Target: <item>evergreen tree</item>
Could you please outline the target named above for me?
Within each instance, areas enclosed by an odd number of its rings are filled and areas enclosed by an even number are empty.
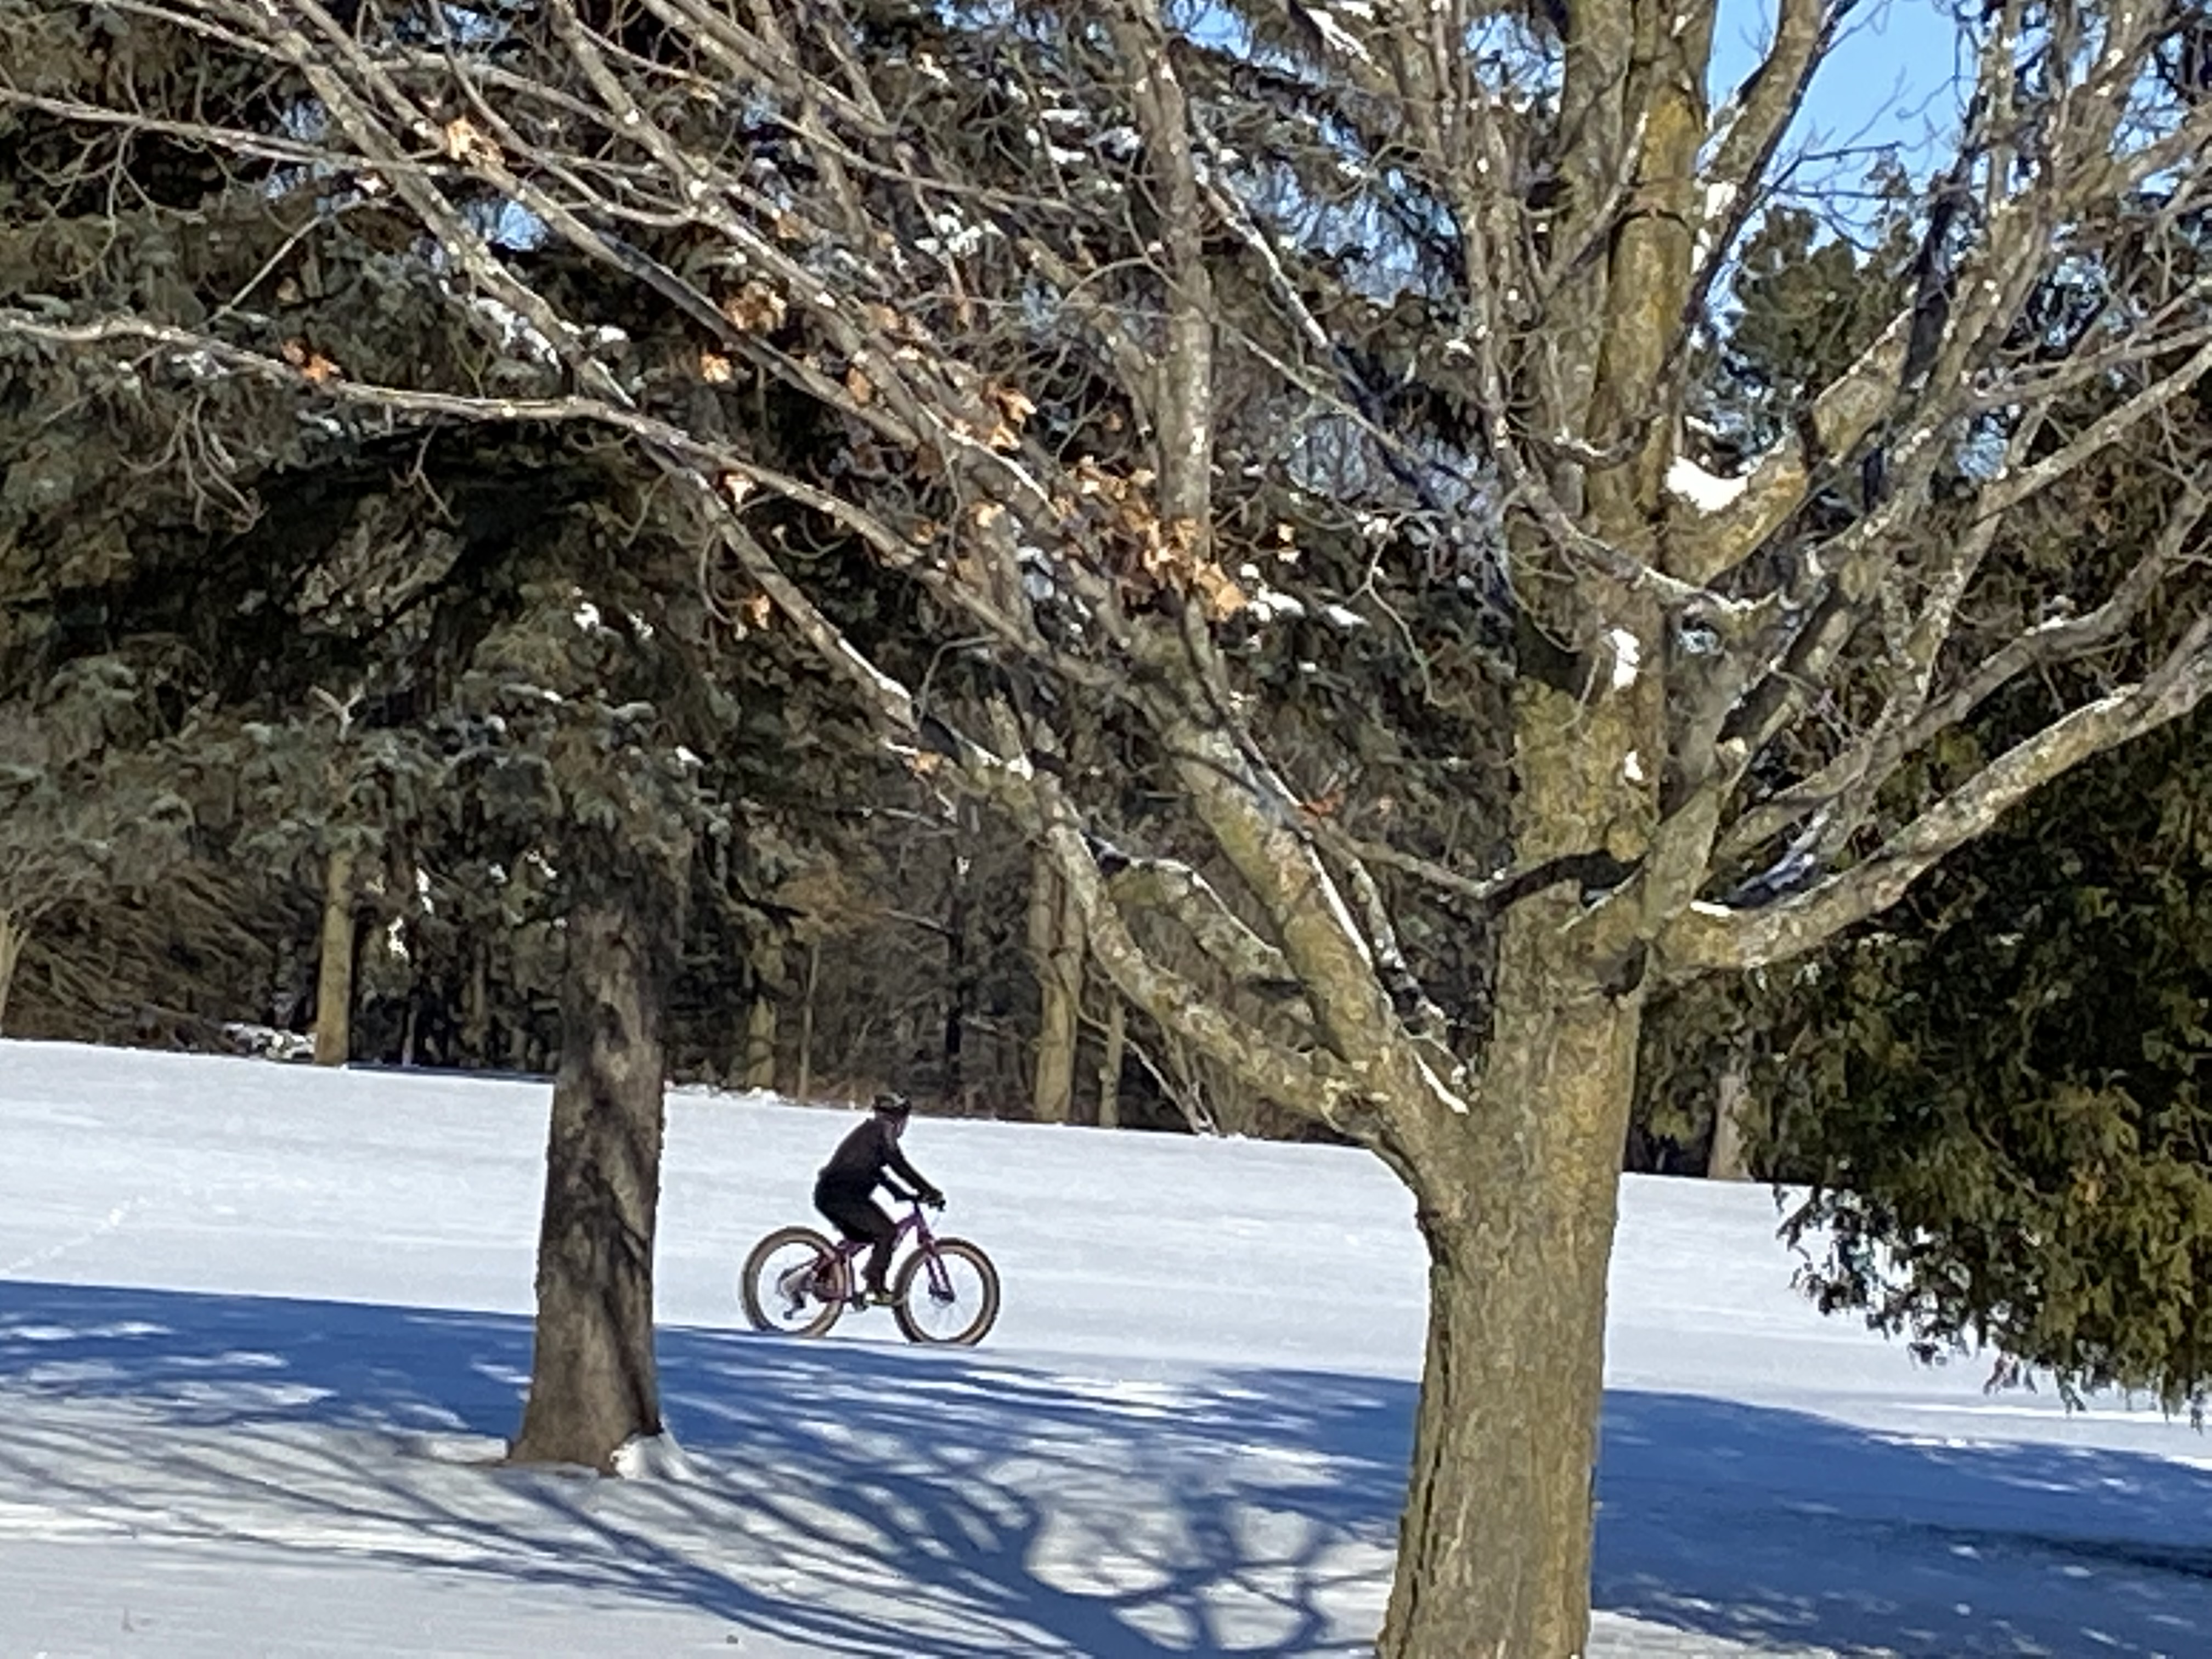
[[[1792,1237],[1818,1239],[1821,1255],[1808,1276],[1824,1308],[1854,1309],[1930,1354],[1966,1344],[1995,1350],[2002,1377],[2046,1370],[2069,1397],[2105,1385],[2152,1392],[2171,1407],[2201,1412],[2212,1376],[2212,1334],[2200,1291],[2212,1264],[2212,1105],[2203,1095],[2212,1039],[2212,727],[2201,717],[2135,750],[2107,757],[2007,823],[1910,901],[1888,927],[1838,944],[1784,1003],[1774,1062],[1759,1078],[1784,1114],[1775,1131],[1777,1169],[1813,1185],[1790,1219]]]
[[[44,917],[90,890],[140,889],[157,884],[184,856],[191,811],[167,778],[163,746],[143,732],[149,702],[141,677],[125,661],[104,656],[70,664],[44,685],[34,702],[0,706],[0,1028],[3,1030],[10,987],[24,945]]]
[[[2047,1370],[2069,1394],[2112,1382],[2198,1408],[2207,1379],[2193,1280],[2205,1237],[2193,1073],[2206,1048],[2202,1014],[2209,981],[2199,945],[2203,730],[2201,718],[2067,777],[2010,817],[1895,908],[1796,967],[1742,982],[1689,987],[1667,999],[1647,1029],[1644,1121],[1655,1135],[1717,1148],[1739,1137],[1767,1173],[1812,1185],[1786,1228],[1796,1242],[1826,1241],[1804,1282],[1826,1308],[1857,1310],[1930,1355],[1963,1346],[1995,1349],[2002,1376]],[[1995,541],[1981,590],[1990,651],[2010,635],[2095,637],[2117,612],[2100,600],[2117,592],[2166,627],[2186,587],[2149,588],[2131,577],[2193,538],[2204,501],[2163,456],[2112,450],[2054,488]],[[1784,227],[1785,258],[1746,261],[1741,324],[1729,338],[1733,388],[1753,403],[1820,358],[1816,328],[1868,309],[1857,297],[1889,284],[1828,243],[1827,304],[1790,305],[1795,273],[1814,264],[1800,227]],[[2186,301],[2200,230],[2186,216],[2162,263],[2138,264],[2125,237],[2106,264],[2062,270],[2031,307],[2029,325],[2077,327],[2115,305],[2153,309]],[[2095,659],[2051,666],[2045,682],[1994,700],[1977,731],[1954,732],[1893,784],[1900,802],[1923,801],[2076,699],[2110,684]],[[2077,429],[2110,414],[2119,391],[2091,381],[2064,418]],[[2176,400],[2176,432],[2203,418],[2193,395]],[[1725,1128],[1717,1119],[1724,1092],[1744,1116]],[[2168,204],[2154,198],[2128,205],[2128,214],[2157,214]]]

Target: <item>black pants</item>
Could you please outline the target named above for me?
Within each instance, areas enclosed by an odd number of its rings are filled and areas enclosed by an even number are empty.
[[[847,1240],[869,1243],[872,1246],[866,1262],[865,1282],[871,1291],[883,1291],[897,1230],[896,1222],[872,1200],[871,1189],[825,1182],[817,1184],[813,1199],[818,1211],[836,1225]]]

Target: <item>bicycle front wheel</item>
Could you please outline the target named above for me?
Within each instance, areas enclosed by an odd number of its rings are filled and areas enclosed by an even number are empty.
[[[937,1345],[972,1346],[981,1341],[995,1322],[1000,1306],[1000,1285],[996,1268],[981,1249],[962,1239],[936,1239],[933,1251],[915,1253],[901,1267],[894,1285],[896,1317],[902,1333],[912,1342]]]
[[[755,1329],[807,1336],[823,1334],[836,1322],[844,1308],[845,1267],[828,1240],[817,1231],[801,1226],[787,1226],[770,1233],[752,1248],[738,1279],[741,1299],[748,1320]]]

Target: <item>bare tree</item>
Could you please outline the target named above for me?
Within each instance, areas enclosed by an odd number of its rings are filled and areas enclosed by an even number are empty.
[[[375,419],[568,423],[623,439],[695,521],[704,578],[724,605],[762,603],[843,675],[920,777],[995,801],[1049,858],[1114,991],[1207,1063],[1372,1148],[1412,1188],[1433,1267],[1427,1362],[1385,1655],[1567,1656],[1583,1651],[1607,1263],[1644,999],[1663,979],[1777,962],[1875,913],[2044,781],[2194,707],[2212,688],[2212,615],[2193,576],[2206,459],[2185,408],[2212,356],[2203,283],[2184,253],[2212,111],[2163,67],[2193,14],[2000,0],[1966,26],[1957,155],[1929,187],[1911,292],[1869,349],[1727,477],[1685,453],[1691,366],[1729,248],[1786,169],[1788,128],[1849,7],[1784,0],[1763,63],[1717,112],[1706,107],[1711,0],[1575,0],[1532,22],[1462,0],[1218,15],[1194,29],[1146,0],[978,15],[686,0],[453,9],[142,0],[131,8],[266,68],[295,99],[285,132],[191,126],[188,134],[347,204],[410,216],[425,269],[506,356],[500,386],[369,380],[264,312],[198,325],[148,312],[73,318],[0,311],[0,327],[73,345],[168,350]],[[1977,585],[2013,517],[2101,450],[2123,442],[2162,455],[2175,480],[2174,527],[2089,606],[1990,633]],[[1389,734],[1345,798],[1283,736],[1298,684],[1255,678],[1248,647],[1294,616],[1311,630],[1392,641],[1400,702],[1374,692],[1361,729]],[[1468,760],[1443,710],[1509,711],[1510,821],[1441,849],[1390,793],[1396,775]],[[1916,797],[1899,781],[2007,690],[2065,667],[2079,694],[2020,741]],[[1063,709],[1099,709],[1205,849],[1147,844],[1110,769],[1069,764]],[[1497,929],[1482,1006],[1435,994],[1404,921],[1431,897]],[[920,591],[910,630],[853,622],[819,551],[836,544]],[[149,130],[145,108],[20,90],[0,102],[98,129]],[[2106,298],[2053,318],[2039,301],[2061,277]],[[2149,291],[2099,276],[2120,258],[2167,271]],[[1146,945],[1164,917],[1209,971]]]

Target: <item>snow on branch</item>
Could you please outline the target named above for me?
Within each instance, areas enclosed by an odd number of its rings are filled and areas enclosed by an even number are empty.
[[[1751,482],[1747,477],[1721,477],[1709,472],[1691,458],[1677,454],[1670,463],[1665,478],[1667,488],[1673,495],[1702,514],[1711,514],[1723,512],[1742,495]]]

